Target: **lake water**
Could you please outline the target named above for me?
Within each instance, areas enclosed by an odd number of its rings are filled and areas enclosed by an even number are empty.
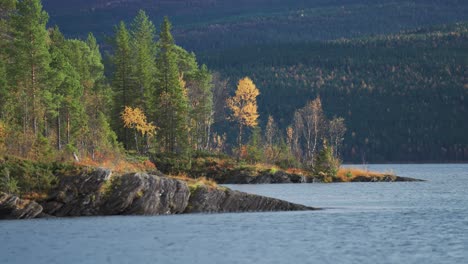
[[[289,263],[468,263],[468,165],[371,165],[368,169],[394,172],[402,176],[414,177],[427,180],[427,182],[403,183],[357,183],[278,185],[230,185],[233,189],[275,197],[312,206],[329,208],[323,211],[297,212],[162,216],[152,217],[107,217],[0,222],[0,263],[59,263],[63,264],[86,263],[205,263]]]

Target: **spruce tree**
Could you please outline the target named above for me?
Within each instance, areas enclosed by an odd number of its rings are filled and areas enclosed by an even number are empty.
[[[155,104],[151,104],[151,95],[154,94],[155,75],[156,67],[155,63],[156,53],[156,45],[155,41],[156,35],[156,29],[154,25],[150,20],[144,11],[140,10],[138,14],[135,18],[131,26],[131,47],[134,53],[135,65],[135,76],[137,88],[137,96],[135,103],[137,107],[141,107],[148,111],[155,110],[150,108]]]
[[[135,106],[135,100],[138,95],[136,91],[134,75],[134,61],[132,57],[131,42],[130,34],[124,22],[121,22],[119,26],[116,29],[114,48],[114,54],[112,59],[115,70],[112,83],[115,97],[115,102],[114,111],[112,119],[116,122],[114,125],[119,137],[126,147],[129,147],[130,142],[128,129],[125,129],[121,121],[120,116],[126,106]]]
[[[98,83],[102,82],[105,78],[104,73],[104,64],[103,64],[99,46],[96,39],[92,33],[89,33],[87,38],[85,42],[87,47],[86,52],[87,50],[86,63],[87,67],[86,68],[86,75],[81,78],[86,90],[86,92],[90,92],[95,89],[99,88]]]
[[[187,93],[184,86],[184,83],[178,69],[174,40],[171,33],[171,24],[166,16],[161,28],[160,37],[158,44],[158,55],[156,61],[158,70],[156,76],[156,91],[154,96],[156,103],[156,121],[159,128],[158,135],[164,150],[176,153],[181,153],[187,151],[188,139],[187,127],[188,111],[188,102]]]

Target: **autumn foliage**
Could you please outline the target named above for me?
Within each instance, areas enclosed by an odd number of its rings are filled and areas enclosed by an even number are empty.
[[[239,123],[244,126],[251,127],[255,127],[258,123],[258,119],[259,115],[257,109],[257,103],[256,98],[260,93],[256,86],[250,78],[246,77],[239,81],[235,95],[227,100],[227,104],[229,108],[232,112],[231,119]]]
[[[124,127],[128,128],[135,129],[144,136],[146,135],[150,136],[154,136],[154,135],[156,131],[156,127],[152,123],[148,123],[146,117],[144,113],[139,107],[133,108],[126,106],[124,110],[121,115],[121,117],[124,123]]]
[[[243,127],[254,127],[258,125],[258,120],[259,116],[257,108],[257,103],[256,98],[260,93],[256,86],[250,78],[246,77],[239,81],[235,95],[232,97],[227,99],[227,106],[231,111],[230,120],[238,123],[239,127],[239,135],[238,142],[240,147],[242,144],[242,137]]]

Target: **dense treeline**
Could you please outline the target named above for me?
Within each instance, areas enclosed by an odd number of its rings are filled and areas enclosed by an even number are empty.
[[[351,40],[339,40],[330,42],[261,46],[231,50],[204,56],[203,61],[213,68],[235,79],[248,73],[262,90],[258,103],[263,125],[267,122],[267,114],[273,114],[282,130],[289,125],[297,108],[305,106],[307,101],[319,96],[323,102],[325,114],[330,118],[336,115],[344,117],[348,128],[343,153],[344,160],[349,162],[464,161],[468,161],[468,125],[466,121],[468,106],[467,68],[468,64],[468,24],[462,23],[393,35]]]
[[[77,160],[83,157],[95,158],[96,154],[121,152],[120,142],[126,150],[135,150],[140,153],[146,153],[151,150],[178,153],[186,153],[188,149],[208,149],[212,116],[212,93],[211,74],[205,66],[198,67],[195,55],[175,45],[171,32],[171,24],[166,18],[161,27],[159,38],[156,42],[156,28],[142,10],[128,29],[124,22],[116,27],[110,58],[112,75],[108,81],[104,74],[104,65],[96,39],[91,33],[86,40],[66,39],[57,27],[47,29],[48,14],[43,10],[39,0],[28,0],[18,1],[10,0],[1,4],[1,64],[0,145],[6,153],[34,159],[66,158],[72,156]]]
[[[139,9],[145,9],[152,18],[160,19],[165,15],[169,15],[176,26],[174,34],[180,45],[195,51],[220,49],[260,44],[285,43],[360,37],[375,34],[386,34],[419,27],[463,21],[468,19],[468,1],[458,0],[419,0],[415,1],[405,0],[395,0],[391,1],[379,0],[291,0],[287,1],[273,0],[240,0],[236,1],[224,0],[213,1],[209,0],[174,0],[158,1],[136,0],[110,1],[93,0],[77,1],[45,0],[46,9],[50,10],[52,22],[59,24],[67,35],[83,36],[90,31],[98,35],[111,34],[113,25],[120,20],[130,21]]]
[[[18,1],[2,1],[1,44],[1,81],[0,92],[1,96],[0,113],[0,123],[3,133],[1,146],[8,153],[26,157],[47,159],[55,155],[54,151],[77,155],[92,155],[99,150],[106,151],[111,150],[117,146],[114,133],[110,130],[106,116],[106,104],[110,99],[109,89],[104,80],[104,67],[102,63],[99,48],[94,37],[90,34],[86,41],[65,39],[57,28],[47,29],[48,14],[43,11],[39,1],[30,0]]]

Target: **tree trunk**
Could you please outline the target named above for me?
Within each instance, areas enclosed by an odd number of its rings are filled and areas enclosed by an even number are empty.
[[[36,73],[35,66],[33,63],[31,66],[31,79],[32,97],[33,103],[32,101],[32,106],[33,124],[33,131],[35,136],[37,136],[37,126],[36,99],[36,85],[35,87],[36,81]]]
[[[134,137],[136,149],[137,153],[139,153],[138,140],[138,135],[136,129],[133,130],[135,130],[134,133]]]
[[[71,131],[70,122],[70,114],[68,110],[67,112],[67,144],[70,144],[70,129]]]
[[[242,152],[242,138],[243,126],[241,123],[239,126],[239,140],[238,144],[239,142],[238,158],[240,159]]]

